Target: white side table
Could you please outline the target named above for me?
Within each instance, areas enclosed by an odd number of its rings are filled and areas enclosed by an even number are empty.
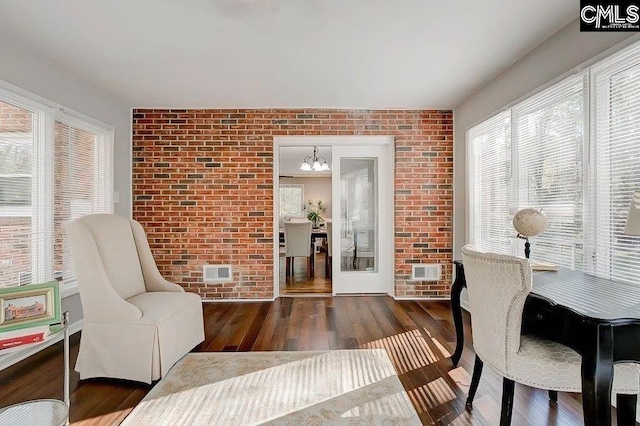
[[[0,425],[25,426],[32,426],[36,425],[49,426],[61,426],[69,423],[69,408],[70,404],[69,389],[69,312],[64,312],[63,317],[62,327],[58,330],[48,336],[43,341],[8,349],[2,350],[2,354],[24,350],[34,346],[43,344],[58,337],[60,333],[64,333],[64,401],[53,399],[41,399],[23,402],[0,409]]]

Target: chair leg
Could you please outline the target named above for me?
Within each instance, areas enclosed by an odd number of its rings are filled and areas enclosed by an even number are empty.
[[[618,426],[635,425],[636,423],[636,410],[637,394],[616,394],[617,410],[617,422]]]
[[[286,277],[290,277],[291,275],[291,259],[290,257],[286,257],[286,264],[285,268],[286,270],[285,275]]]
[[[328,256],[328,254],[327,252],[325,263],[325,277],[327,278],[331,278],[331,262],[332,258]]]
[[[501,413],[500,426],[509,426],[511,423],[514,395],[515,382],[512,380],[503,377],[503,389],[502,400]]]
[[[307,257],[307,275],[308,277],[312,277],[313,276],[312,263],[311,256]]]
[[[465,408],[468,410],[472,410],[472,404],[480,381],[483,368],[483,363],[477,354],[475,360],[472,378],[468,394],[468,397],[465,404]]]
[[[548,393],[550,401],[557,403],[558,399],[558,392],[553,390],[549,390]]]

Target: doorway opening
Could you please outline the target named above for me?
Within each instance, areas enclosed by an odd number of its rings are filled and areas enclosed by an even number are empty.
[[[286,295],[341,294],[394,294],[394,204],[393,189],[394,139],[390,136],[277,136],[274,142],[274,296]],[[322,192],[311,191],[314,178],[319,182],[324,179]],[[307,238],[299,240],[286,234],[303,234]]]
[[[331,146],[282,146],[277,149],[278,162],[278,191],[277,198],[279,257],[278,278],[279,294],[285,296],[317,294],[328,295],[333,294],[329,256],[329,238],[327,232],[331,229],[332,197]],[[303,166],[303,162],[309,166]]]

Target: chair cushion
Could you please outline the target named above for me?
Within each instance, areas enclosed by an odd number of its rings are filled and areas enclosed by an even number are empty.
[[[508,376],[515,381],[538,388],[562,391],[581,392],[581,356],[574,350],[558,343],[532,336],[522,335],[519,351],[510,355],[511,359],[508,369]],[[638,364],[625,363],[614,365],[614,374],[613,391],[619,393],[637,393],[640,387],[639,376],[639,368]]]
[[[139,322],[142,324],[158,324],[178,314],[188,306],[192,304],[201,305],[201,298],[197,294],[186,292],[148,292],[130,298],[126,301],[135,305],[141,310],[143,315]]]

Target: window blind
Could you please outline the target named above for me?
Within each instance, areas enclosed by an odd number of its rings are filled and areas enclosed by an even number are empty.
[[[635,283],[640,282],[640,237],[625,235],[624,230],[632,194],[640,188],[640,41],[595,64],[582,73],[569,77],[469,130],[467,136],[468,146],[469,240],[482,250],[523,255],[522,243],[513,243],[514,230],[506,210],[512,214],[524,207],[541,207],[547,214],[549,225],[545,232],[531,239],[533,260],[539,260],[586,271],[595,275]]]
[[[65,229],[66,223],[85,214],[112,212],[112,130],[71,115],[0,89],[0,288],[49,281],[55,279],[63,284],[76,281]]]
[[[640,282],[640,237],[625,235],[624,230],[632,193],[640,188],[640,43],[635,45],[596,65],[591,70],[593,122],[591,133],[591,178],[589,182],[591,197],[591,206],[593,229],[589,231],[591,257],[592,261],[588,269],[597,275],[636,283]]]
[[[467,177],[469,196],[469,207],[470,239],[471,243],[481,250],[506,253],[511,251],[515,235],[510,223],[509,209],[511,202],[511,120],[510,111],[505,111],[474,127],[468,131],[468,164]]]
[[[548,218],[548,229],[532,240],[531,258],[573,268],[582,266],[583,243],[582,239],[583,217],[583,176],[585,93],[586,78],[583,73],[569,78],[513,107],[513,145],[516,170],[514,183],[516,196],[515,211],[528,207],[542,208]],[[522,251],[514,254],[524,255]]]
[[[54,251],[54,272],[58,278],[64,282],[75,280],[75,277],[68,238],[65,229],[67,223],[87,214],[112,212],[111,185],[111,159],[110,144],[104,131],[73,117],[59,116],[54,123],[54,150],[53,155],[54,181],[53,213]]]

